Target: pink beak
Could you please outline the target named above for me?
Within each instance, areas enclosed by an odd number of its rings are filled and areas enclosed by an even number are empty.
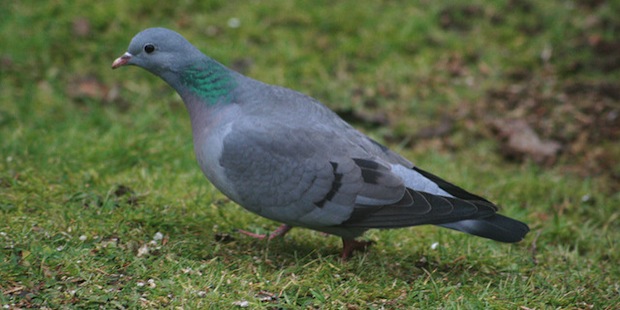
[[[112,65],[112,69],[115,69],[122,66],[126,65],[133,55],[129,54],[131,53],[126,52],[125,54],[115,60]]]

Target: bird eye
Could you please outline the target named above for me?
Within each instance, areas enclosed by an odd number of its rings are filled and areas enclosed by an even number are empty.
[[[146,53],[148,54],[152,53],[155,49],[155,46],[152,44],[148,43],[146,44],[145,44],[143,48]]]

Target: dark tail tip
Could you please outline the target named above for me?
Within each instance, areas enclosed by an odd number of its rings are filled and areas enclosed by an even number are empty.
[[[529,231],[529,227],[525,224],[519,221],[497,214],[490,217],[479,219],[464,220],[452,223],[442,224],[440,226],[486,238],[501,242],[512,243],[521,241]]]

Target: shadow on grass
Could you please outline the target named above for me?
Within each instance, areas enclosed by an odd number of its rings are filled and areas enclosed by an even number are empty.
[[[329,236],[299,229],[283,238],[271,240],[258,240],[230,230],[226,232],[207,232],[201,227],[186,227],[194,241],[197,235],[205,236],[203,242],[190,242],[181,248],[172,248],[167,251],[176,251],[178,255],[190,260],[204,261],[216,258],[220,261],[240,266],[249,261],[262,266],[267,270],[277,271],[286,268],[302,269],[306,266],[316,264],[331,265],[359,276],[360,280],[372,282],[380,272],[385,277],[411,283],[422,278],[441,278],[442,282],[458,285],[465,280],[476,276],[478,280],[485,279],[498,279],[510,277],[521,272],[513,269],[504,261],[496,261],[490,256],[476,255],[469,258],[454,252],[439,254],[435,251],[425,251],[419,248],[413,249],[391,248],[389,241],[382,245],[382,239],[362,253],[357,251],[349,261],[340,261],[341,241],[339,237]],[[529,257],[529,253],[522,252],[523,256]],[[185,239],[182,235],[171,237]]]

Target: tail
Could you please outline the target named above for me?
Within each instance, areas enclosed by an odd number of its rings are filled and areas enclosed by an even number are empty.
[[[381,229],[390,228],[399,228],[427,224],[431,224],[502,242],[514,243],[522,240],[529,230],[527,225],[519,221],[497,214],[496,206],[485,200],[467,200],[459,198],[441,196],[407,189],[403,199],[397,203],[384,206],[360,206],[354,209],[350,218],[340,225],[349,228],[377,228]]]
[[[521,241],[529,231],[529,227],[525,224],[519,221],[497,214],[496,214],[487,218],[479,219],[462,220],[457,222],[441,224],[439,226],[456,230],[481,237],[490,239],[501,242],[512,243]]]
[[[521,241],[529,231],[529,227],[524,223],[498,214],[494,214],[490,216],[474,219],[469,219],[448,223],[438,224],[439,226],[456,230],[481,237],[490,239],[501,242],[512,243]],[[440,188],[456,198],[474,202],[475,201],[490,202],[482,197],[472,194],[432,174],[416,167],[413,169],[439,186]]]
[[[357,204],[347,220],[339,225],[341,227],[366,229],[373,228],[385,229],[406,227],[418,225],[431,224],[502,242],[517,242],[523,239],[529,230],[527,225],[516,220],[497,214],[497,206],[484,198],[470,193],[434,175],[415,167],[406,170],[400,166],[397,171],[404,174],[403,178],[407,187],[405,192],[400,201],[388,205]]]

